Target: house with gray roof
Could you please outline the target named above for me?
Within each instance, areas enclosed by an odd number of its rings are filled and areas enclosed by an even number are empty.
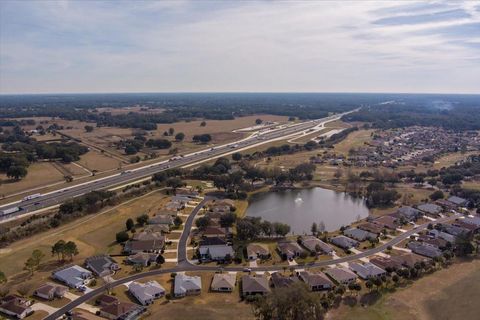
[[[325,274],[327,275],[332,279],[339,284],[348,285],[348,284],[356,281],[357,277],[355,273],[346,268],[342,267],[334,267],[326,270],[325,269]]]
[[[397,211],[397,215],[404,218],[409,221],[413,221],[417,219],[421,214],[421,211],[412,207],[408,206],[402,206],[404,207],[400,207]]]
[[[426,243],[414,241],[412,241],[407,244],[407,247],[415,253],[421,255],[431,258],[434,258],[442,255],[442,251],[438,248],[432,245]]]
[[[221,292],[231,292],[234,290],[236,283],[236,274],[226,273],[215,273],[213,279],[212,278],[211,289],[212,291]]]
[[[378,277],[386,274],[386,271],[383,269],[370,262],[364,263],[351,262],[350,264],[349,262],[349,268],[354,272],[361,278],[365,280],[372,278]]]
[[[71,265],[58,270],[52,273],[52,277],[57,280],[67,285],[68,287],[77,289],[84,286],[89,283],[92,278],[92,272],[77,265]]]
[[[443,224],[442,226],[442,230],[447,233],[452,235],[456,237],[462,234],[468,235],[471,231],[468,229],[450,224]]]
[[[201,282],[201,278],[198,276],[188,276],[183,273],[179,273],[175,276],[174,283],[174,297],[182,297],[192,295],[197,295],[201,293],[202,286]]]
[[[359,246],[359,242],[353,239],[347,237],[343,235],[340,235],[332,238],[331,238],[330,242],[335,245],[341,248],[346,249],[348,249]]]
[[[299,239],[300,243],[309,251],[316,254],[319,253],[331,254],[334,251],[332,247],[316,237],[311,235],[307,235],[305,236],[301,236]]]
[[[453,244],[454,243],[456,238],[455,236],[442,231],[436,229],[432,229],[427,231],[427,235],[428,235],[434,238],[439,238],[444,240]]]
[[[206,238],[200,242],[198,250],[200,260],[205,261],[223,261],[231,259],[234,257],[234,251],[232,247],[226,243],[223,239],[216,237]]]
[[[377,239],[378,235],[379,234],[372,233],[361,229],[355,228],[350,228],[345,230],[344,229],[343,234],[348,237],[352,238],[358,241],[373,240]]]
[[[244,275],[242,278],[242,294],[244,297],[250,295],[263,295],[268,293],[271,291],[266,276],[260,276]]]
[[[143,305],[147,305],[152,304],[154,300],[159,298],[165,295],[165,289],[157,282],[152,280],[145,283],[132,282],[128,285],[128,289],[129,293],[133,296]]]
[[[85,266],[90,270],[97,276],[102,277],[114,274],[120,267],[110,256],[106,255],[99,255],[90,257],[85,260]]]
[[[316,291],[327,290],[331,289],[334,285],[333,283],[324,273],[320,272],[313,273],[313,272],[306,271],[302,271],[298,273],[299,278],[308,286],[311,291]]]
[[[417,206],[417,210],[418,209],[428,215],[438,217],[443,210],[444,209],[440,206],[433,203],[425,203]]]
[[[469,201],[465,199],[460,197],[455,196],[451,196],[446,200],[456,206],[460,207],[464,207],[467,206],[468,202]]]

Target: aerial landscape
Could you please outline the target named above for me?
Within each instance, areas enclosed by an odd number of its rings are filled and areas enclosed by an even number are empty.
[[[478,320],[480,286],[480,3],[475,1],[131,1],[24,1],[0,0],[0,319],[31,319],[114,320],[155,319],[364,320]]]

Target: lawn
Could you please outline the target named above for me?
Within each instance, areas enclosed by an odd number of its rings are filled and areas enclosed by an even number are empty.
[[[335,152],[347,155],[350,149],[359,147],[363,146],[366,142],[371,141],[371,134],[374,130],[360,130],[352,132],[348,135],[346,139],[335,145],[334,150]]]
[[[328,319],[354,319],[405,320],[409,319],[430,320],[465,319],[476,319],[480,310],[480,306],[474,302],[480,301],[480,290],[477,289],[480,282],[480,260],[458,262],[448,268],[423,277],[407,287],[398,289],[393,293],[383,295],[373,306],[363,307],[359,305],[352,307],[344,305],[329,314]]]

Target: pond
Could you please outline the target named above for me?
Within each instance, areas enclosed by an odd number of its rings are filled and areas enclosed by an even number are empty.
[[[313,222],[320,224],[322,221],[325,226],[326,231],[333,231],[339,229],[341,226],[346,225],[368,216],[368,209],[363,199],[353,197],[347,194],[317,187],[307,189],[283,191],[258,194],[253,196],[246,211],[246,216],[256,217],[260,217],[271,222],[281,222],[290,225],[292,234],[309,234]]]

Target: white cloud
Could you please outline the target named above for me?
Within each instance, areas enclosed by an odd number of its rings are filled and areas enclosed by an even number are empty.
[[[106,2],[32,2],[20,7],[18,17],[0,16],[0,92],[75,92],[192,91],[319,91],[418,92],[479,92],[474,80],[480,75],[478,39],[480,35],[440,32],[441,28],[461,28],[468,23],[480,23],[479,14],[471,3],[449,2],[420,3],[417,9],[405,9],[404,2],[221,2],[150,1],[125,3],[121,6],[113,6]],[[465,10],[471,17],[411,24],[379,25],[375,21],[385,18],[446,11],[445,6],[450,10]],[[1,3],[2,8],[7,10],[11,3]],[[18,22],[29,21],[30,25]],[[23,15],[29,19],[19,19]]]

